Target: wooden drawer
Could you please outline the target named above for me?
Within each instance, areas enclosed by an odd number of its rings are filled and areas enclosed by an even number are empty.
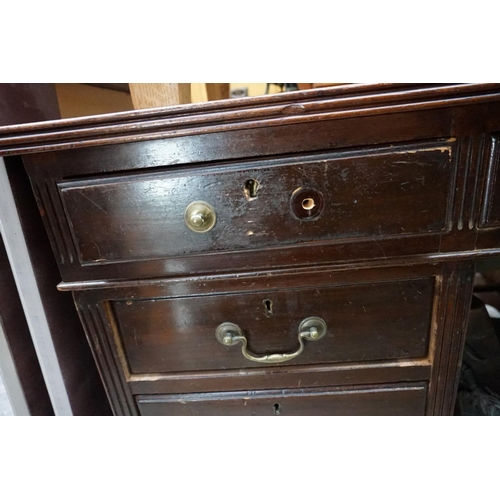
[[[286,364],[302,365],[427,358],[433,310],[435,277],[404,268],[371,273],[377,280],[367,283],[359,273],[297,273],[287,278],[269,275],[254,276],[249,282],[246,278],[179,283],[172,287],[157,285],[121,288],[111,291],[82,292],[76,296],[81,311],[98,303],[104,304],[111,340],[118,347],[117,357],[123,360],[124,371],[131,374],[158,374],[263,367],[261,363],[243,357],[241,342],[227,347],[216,338],[216,330],[222,324],[229,322],[239,326],[247,341],[247,352],[257,356],[292,353],[298,349],[302,321],[309,317],[320,317],[326,324],[326,334],[319,341],[305,340],[303,352]]]
[[[162,169],[151,172],[88,178],[57,183],[60,195],[80,264],[100,264],[168,258],[217,252],[246,251],[280,246],[340,239],[379,238],[401,235],[443,232],[446,226],[448,200],[451,182],[451,146],[445,142],[431,145],[409,146],[310,156],[291,160],[277,160],[184,169]],[[216,214],[215,226],[206,233],[195,232],[187,228],[184,218],[186,206],[200,199],[212,206]]]
[[[414,384],[395,384],[380,386],[308,389],[219,393],[152,396],[140,396],[136,398],[140,414],[146,416],[172,416],[176,415],[187,416],[191,415],[200,416],[218,415],[225,416],[255,415],[262,416],[280,415],[289,416],[349,416],[353,415],[366,416],[392,415],[403,416],[420,416],[425,414],[427,384],[422,383]]]

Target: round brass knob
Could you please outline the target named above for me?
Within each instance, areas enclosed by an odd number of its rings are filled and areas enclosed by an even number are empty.
[[[214,226],[216,222],[216,214],[214,208],[209,204],[203,201],[194,201],[187,206],[184,215],[184,219],[185,223],[189,229],[195,232],[202,233],[210,231]]]
[[[190,224],[196,227],[202,227],[205,221],[205,216],[201,213],[194,213],[190,215]]]

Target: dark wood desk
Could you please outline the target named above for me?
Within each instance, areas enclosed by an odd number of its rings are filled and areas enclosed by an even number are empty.
[[[23,158],[62,279],[59,290],[72,293],[115,415],[219,414],[334,415],[350,414],[444,415],[452,413],[476,260],[500,254],[500,191],[499,184],[500,84],[402,85],[352,85],[276,95],[124,113],[0,130],[0,154]]]

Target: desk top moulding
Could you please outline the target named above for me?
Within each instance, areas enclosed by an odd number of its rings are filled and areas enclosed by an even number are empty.
[[[405,84],[351,84],[334,87],[238,99],[182,105],[68,119],[0,127],[0,151],[2,155],[22,154],[72,148],[180,137],[233,130],[256,129],[263,127],[292,125],[304,122],[328,121],[439,109],[486,103],[497,103],[500,99],[500,84],[417,85]]]

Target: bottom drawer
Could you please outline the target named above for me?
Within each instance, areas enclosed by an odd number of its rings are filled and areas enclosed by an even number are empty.
[[[380,386],[362,386],[338,388],[301,389],[229,392],[173,395],[137,396],[137,401],[140,414],[146,416],[170,416],[179,415],[183,416],[194,415],[204,416],[213,415],[227,416],[248,415],[300,415],[305,416],[396,415],[401,416],[424,415],[427,390],[427,383],[415,383],[413,384],[395,384]]]

